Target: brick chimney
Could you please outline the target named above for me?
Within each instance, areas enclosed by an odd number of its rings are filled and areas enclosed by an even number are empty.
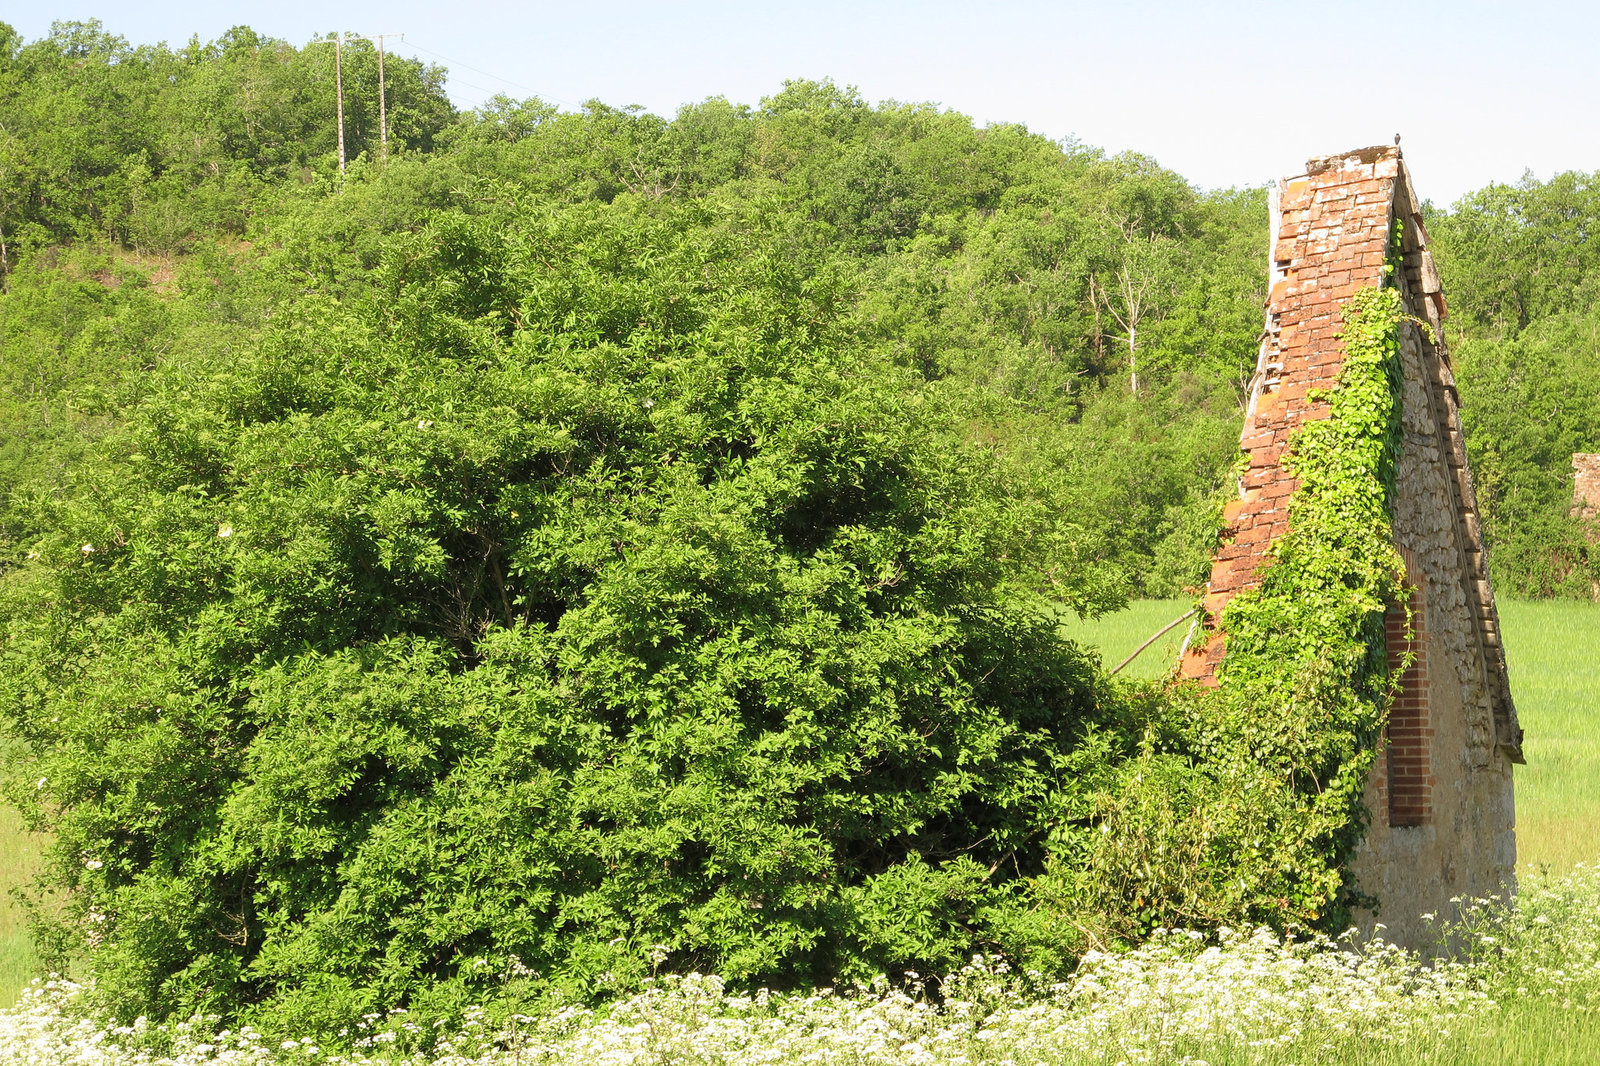
[[[1404,662],[1364,796],[1371,819],[1350,870],[1360,886],[1381,901],[1388,937],[1421,948],[1431,932],[1421,913],[1450,914],[1454,899],[1496,893],[1514,881],[1515,851],[1512,764],[1522,761],[1521,742],[1459,414],[1459,399],[1441,329],[1446,307],[1417,199],[1398,147],[1385,145],[1310,160],[1305,173],[1280,181],[1271,202],[1272,237],[1266,322],[1240,443],[1247,464],[1230,504],[1203,605],[1203,621],[1179,664],[1181,676],[1210,686],[1226,675],[1227,637],[1220,620],[1230,598],[1258,584],[1273,560],[1273,543],[1290,528],[1289,506],[1297,482],[1280,463],[1298,427],[1331,414],[1320,392],[1335,387],[1344,361],[1342,308],[1357,290],[1393,283],[1410,319],[1400,326],[1401,432],[1391,507],[1393,540],[1406,569],[1407,602],[1389,605],[1385,629],[1391,669]],[[1600,512],[1600,456],[1574,457],[1575,487],[1586,513]],[[1386,272],[1397,221],[1402,235],[1395,273]],[[1360,918],[1369,929],[1377,915]]]

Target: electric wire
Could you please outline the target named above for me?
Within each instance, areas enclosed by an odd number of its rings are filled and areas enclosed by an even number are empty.
[[[445,62],[452,75],[452,80],[469,87],[491,94],[497,91],[454,77],[454,71],[459,67],[485,76],[530,94],[544,101],[575,107],[571,101],[542,93],[538,90],[510,79],[457,60],[412,41],[406,36],[402,36],[403,42],[413,48]]]

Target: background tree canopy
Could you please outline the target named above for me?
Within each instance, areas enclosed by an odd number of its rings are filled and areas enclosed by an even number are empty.
[[[0,708],[14,747],[11,796],[58,839],[50,884],[67,892],[39,925],[60,958],[89,953],[108,1001],[123,1013],[292,1012],[305,1032],[398,1001],[441,1012],[491,995],[515,957],[535,972],[526,990],[596,996],[659,965],[791,985],[945,967],[979,949],[1059,968],[1088,942],[1204,915],[1282,918],[1284,855],[1267,855],[1245,889],[1225,838],[1171,901],[1127,872],[1150,855],[1101,829],[1186,797],[1220,811],[1235,801],[1198,747],[1179,754],[1183,705],[1117,687],[1056,631],[1060,610],[1092,613],[1203,583],[1262,319],[1265,190],[1200,192],[1144,156],[1115,156],[919,104],[871,103],[833,82],[791,81],[755,109],[713,98],[666,118],[592,102],[576,113],[509,98],[457,115],[434,68],[388,60],[391,159],[375,160],[375,72],[360,45],[346,55],[348,174],[335,173],[331,49],[268,40],[241,26],[210,45],[137,47],[75,22],[31,44],[0,25],[0,596]],[[1561,495],[1567,451],[1600,448],[1589,314],[1591,179],[1487,189],[1429,220],[1457,314],[1462,391],[1501,581],[1528,592],[1587,592],[1597,566]],[[1290,917],[1316,921],[1330,893]]]

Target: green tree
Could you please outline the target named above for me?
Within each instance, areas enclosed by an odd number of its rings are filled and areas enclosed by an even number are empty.
[[[1042,593],[1089,611],[1110,605],[1115,583],[1016,468],[961,438],[959,412],[859,344],[850,321],[851,270],[793,256],[782,203],[751,204],[740,219],[652,214],[645,199],[543,212],[441,217],[383,258],[380,289],[350,309],[311,296],[279,309],[275,326],[224,371],[199,354],[165,361],[73,491],[55,500],[34,559],[10,581],[0,703],[28,751],[26,801],[59,838],[57,880],[73,891],[62,933],[94,951],[102,990],[119,1010],[178,1014],[257,1003],[333,1029],[380,1003],[450,1008],[492,993],[489,977],[516,955],[553,985],[589,995],[643,972],[655,944],[676,968],[713,968],[743,981],[821,982],[911,966],[948,967],[1030,909],[1026,886],[1063,834],[1088,833],[1089,799],[1124,726],[1086,658],[1059,638]]]
[[[1600,596],[1600,567],[1590,535],[1571,516],[1571,453],[1600,449],[1600,412],[1593,403],[1600,390],[1593,368],[1596,346],[1592,308],[1600,291],[1600,266],[1594,236],[1600,217],[1600,188],[1593,175],[1568,172],[1542,183],[1528,176],[1515,185],[1493,185],[1466,196],[1447,213],[1434,212],[1429,219],[1446,292],[1461,338],[1456,347],[1462,411],[1497,585],[1524,595]]]

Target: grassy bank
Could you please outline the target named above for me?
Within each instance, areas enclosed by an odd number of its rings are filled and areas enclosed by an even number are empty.
[[[36,972],[36,960],[27,934],[22,910],[16,904],[13,893],[31,879],[39,861],[44,839],[27,832],[16,812],[0,800],[0,1004],[10,1004],[19,990]]]

